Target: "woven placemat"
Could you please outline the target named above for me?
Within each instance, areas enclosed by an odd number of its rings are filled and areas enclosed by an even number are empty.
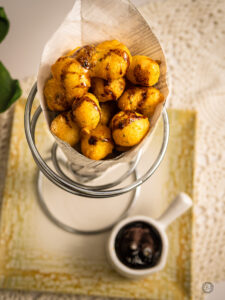
[[[23,126],[25,99],[21,98],[18,102],[15,109],[9,160],[7,171],[7,178],[5,186],[0,235],[0,285],[4,288],[42,291],[47,291],[91,295],[107,295],[140,299],[168,299],[172,300],[189,299],[191,278],[192,220],[192,211],[187,213],[171,225],[167,232],[170,243],[168,259],[166,266],[162,271],[142,280],[132,281],[123,279],[110,268],[106,260],[103,244],[107,234],[91,238],[70,235],[63,232],[46,220],[36,202],[36,195],[34,187],[37,169],[26,141]],[[195,131],[196,118],[195,113],[177,110],[168,110],[170,125],[170,138],[166,155],[153,179],[148,181],[141,189],[138,203],[132,213],[149,215],[156,218],[161,214],[178,192],[183,191],[193,196],[193,178]],[[79,223],[75,199],[71,198],[71,204],[66,200],[67,196],[58,192],[60,198],[54,197],[52,192],[48,200],[53,204],[56,214],[65,209],[63,215],[67,219],[72,219]],[[99,211],[98,201],[93,208],[94,198],[87,202],[83,199],[85,209],[92,206],[91,210],[95,217],[101,219],[101,211],[110,218],[120,208],[122,199],[118,198],[110,203],[103,200],[100,205],[103,209]],[[49,155],[49,149],[51,142],[42,114],[39,120],[36,132],[36,142],[39,150],[44,157]],[[146,162],[151,163],[161,143],[162,127],[161,121],[154,134],[154,141],[143,156],[139,166],[140,174],[146,169]],[[90,207],[85,218],[90,217]],[[78,198],[78,205],[83,205]],[[68,299],[65,294],[62,299]],[[150,200],[149,191],[152,191]],[[71,215],[72,211],[75,215]]]
[[[5,174],[7,165],[8,155],[8,151],[10,140],[12,122],[13,118],[14,106],[13,106],[5,112],[1,114],[0,115],[0,207],[2,206],[1,205],[3,189],[5,181]]]

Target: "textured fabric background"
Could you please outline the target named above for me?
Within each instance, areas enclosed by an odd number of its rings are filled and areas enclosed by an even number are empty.
[[[194,253],[193,266],[194,270],[193,287],[193,295],[198,299],[202,283],[206,281],[215,282],[225,280],[225,162],[225,87],[224,83],[225,73],[225,1],[174,1],[157,1],[142,8],[141,10],[145,17],[151,16],[151,23],[153,30],[160,38],[166,54],[172,80],[172,88],[169,106],[184,109],[194,109],[198,111],[198,125],[196,154],[195,197],[197,204],[194,208]]]
[[[203,0],[193,1],[185,0],[181,1],[171,0],[163,1],[150,1],[139,9],[150,23],[153,30],[160,39],[166,55],[172,82],[171,97],[168,106],[177,108],[197,110],[199,120],[196,153],[196,171],[195,182],[196,190],[195,199],[197,204],[194,208],[194,230],[193,299],[199,299],[202,283],[206,281],[217,282],[225,279],[225,152],[225,87],[224,83],[225,73],[225,2],[221,0]],[[33,299],[45,300],[54,299],[76,299],[83,300],[85,297],[51,295],[27,293],[0,292],[0,300],[23,299]],[[7,143],[8,129],[4,116],[1,116],[0,126],[1,140],[0,149],[5,149]],[[2,127],[5,127],[6,143],[4,142]],[[1,165],[5,161],[1,155]]]

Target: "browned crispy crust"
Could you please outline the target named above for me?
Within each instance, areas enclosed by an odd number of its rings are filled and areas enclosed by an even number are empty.
[[[95,62],[94,62],[93,58],[96,53],[96,49],[94,45],[87,45],[80,48],[76,51],[69,57],[73,58],[77,58],[76,59],[81,65],[83,67],[86,69],[90,69],[94,67],[95,66]]]
[[[112,119],[112,123],[111,124],[112,130],[121,129],[122,129],[127,126],[131,123],[137,120],[144,119],[148,118],[141,115],[140,117],[136,112],[132,111],[124,111],[124,114],[126,114],[126,118],[122,118],[122,120],[120,117],[116,117]]]
[[[101,116],[101,112],[98,106],[95,102],[95,101],[88,97],[89,96],[84,95],[83,97],[79,98],[74,98],[74,100],[72,106],[72,111],[76,110],[84,101],[91,103],[92,103],[92,104],[94,107],[100,114]]]
[[[133,72],[136,82],[139,83],[146,85],[148,85],[149,72],[148,70],[144,70],[142,69],[140,64],[137,64],[134,68]]]

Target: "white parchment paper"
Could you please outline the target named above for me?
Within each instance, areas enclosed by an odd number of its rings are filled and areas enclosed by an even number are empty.
[[[53,115],[47,108],[43,94],[43,90],[46,80],[50,77],[51,65],[62,55],[78,46],[86,45],[92,43],[96,44],[106,40],[116,39],[125,44],[129,49],[132,55],[146,55],[155,60],[160,60],[160,80],[156,86],[164,94],[165,100],[168,95],[168,90],[166,76],[166,61],[161,47],[157,39],[146,21],[134,6],[127,0],[77,0],[65,19],[61,25],[46,44],[43,51],[38,76],[38,90],[40,102],[46,120],[49,126]],[[139,145],[135,146],[131,150],[121,154],[112,159],[97,161],[91,160],[80,153],[61,140],[55,137],[58,144],[68,159],[73,165],[74,170],[80,175],[88,178],[95,177],[101,174],[110,167],[118,163],[122,163],[131,161],[136,157],[137,153],[149,139],[153,128],[161,113],[164,104],[160,104],[157,108],[151,121],[151,129],[148,134]]]

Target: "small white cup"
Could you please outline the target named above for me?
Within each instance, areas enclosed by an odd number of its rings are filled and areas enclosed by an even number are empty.
[[[180,216],[192,206],[192,200],[188,195],[184,193],[179,193],[164,213],[156,220],[146,216],[132,216],[124,219],[118,223],[113,229],[109,237],[106,247],[106,252],[109,262],[114,269],[119,273],[127,278],[136,279],[146,276],[159,271],[163,269],[166,263],[169,245],[167,236],[166,231],[167,226],[171,224],[174,220]],[[146,223],[155,228],[158,232],[160,236],[162,244],[162,248],[161,255],[158,262],[155,266],[144,269],[135,269],[128,267],[121,262],[118,257],[116,253],[115,246],[116,238],[119,231],[125,226],[133,222],[142,222]]]

